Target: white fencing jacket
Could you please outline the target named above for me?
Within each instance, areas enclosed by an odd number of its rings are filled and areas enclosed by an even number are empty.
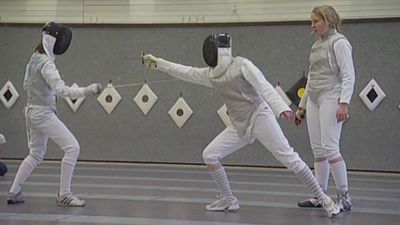
[[[241,57],[232,57],[231,62],[226,71],[218,76],[211,73],[212,68],[208,67],[200,68],[182,65],[170,62],[160,58],[157,62],[157,70],[167,73],[172,76],[182,80],[214,88],[223,99],[228,109],[229,116],[233,124],[241,135],[251,137],[251,130],[254,124],[254,120],[260,111],[270,107],[278,118],[282,112],[291,110],[278,94],[275,89],[266,79],[262,73],[252,62],[245,58]]]

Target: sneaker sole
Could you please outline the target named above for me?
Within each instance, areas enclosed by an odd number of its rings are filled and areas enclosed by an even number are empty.
[[[322,205],[313,205],[312,203],[308,204],[297,203],[297,206],[303,208],[322,208]]]
[[[17,201],[7,200],[7,204],[13,205],[14,204],[20,204],[26,202],[24,201]]]
[[[71,205],[57,204],[57,206],[62,207],[84,207],[85,205],[86,204],[82,205]]]
[[[86,203],[82,204],[83,205],[79,205],[65,204],[60,202],[56,202],[56,205],[60,207],[84,207]]]
[[[344,212],[351,211],[352,207],[351,206],[346,208],[345,207],[341,208],[340,209],[341,212]]]
[[[206,207],[206,210],[209,211],[219,212],[234,211],[239,209],[240,207],[239,203],[234,203],[236,204],[233,204],[226,208],[211,209]]]
[[[225,210],[226,211],[234,211],[239,209],[240,207],[240,205],[239,204],[235,204],[233,205],[232,205]]]

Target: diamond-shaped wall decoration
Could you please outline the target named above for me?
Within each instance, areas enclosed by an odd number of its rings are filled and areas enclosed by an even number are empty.
[[[292,101],[290,100],[285,92],[280,85],[279,81],[278,83],[275,88],[275,89],[277,92],[288,106],[290,106],[292,103]]]
[[[111,83],[108,83],[107,85],[99,96],[98,95],[97,101],[102,105],[106,112],[110,114],[121,100],[122,99],[118,92],[116,90]]]
[[[191,109],[183,98],[184,97],[179,97],[175,104],[173,106],[169,111],[168,113],[173,120],[180,129],[186,122],[193,113],[192,109]]]
[[[1,88],[0,93],[0,99],[6,108],[9,109],[12,107],[19,97],[19,95],[17,91],[11,81],[7,81],[5,85]]]
[[[386,95],[385,94],[378,84],[374,78],[372,78],[366,86],[360,93],[359,95],[362,100],[369,110],[372,111],[377,107],[380,102],[384,99]]]
[[[229,117],[227,108],[225,104],[222,105],[224,106],[222,106],[218,109],[217,113],[220,118],[227,127],[231,125],[232,123]]]
[[[82,103],[84,101],[85,97],[83,97],[76,99],[71,99],[70,97],[66,97],[64,98],[67,103],[74,112],[76,112],[79,107]],[[75,82],[71,87],[77,88],[78,87],[79,87]]]
[[[305,77],[305,73],[303,70],[303,76],[294,84],[289,88],[286,92],[287,97],[291,100],[291,102],[297,106],[298,106],[301,99],[305,91],[305,89],[307,82],[307,78]]]
[[[147,84],[144,84],[137,94],[134,98],[133,101],[136,103],[143,113],[145,116],[149,112],[157,100],[158,98],[155,94],[150,88]]]

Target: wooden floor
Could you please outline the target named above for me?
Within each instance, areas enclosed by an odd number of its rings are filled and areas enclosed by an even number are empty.
[[[309,192],[291,173],[284,169],[226,167],[234,193],[240,201],[241,209],[235,212],[207,212],[204,208],[205,204],[213,201],[217,192],[205,167],[201,166],[139,164],[97,163],[78,162],[72,185],[74,193],[86,200],[86,206],[81,208],[71,208],[57,207],[55,203],[59,182],[59,162],[43,162],[34,172],[23,187],[26,203],[17,205],[6,205],[6,196],[20,161],[5,161],[9,168],[9,173],[0,178],[0,225],[48,225],[52,224],[73,225],[88,225],[92,224],[109,225],[113,224],[156,225],[248,225],[252,224],[273,225],[315,225],[320,224],[351,225],[398,225],[400,220],[400,174],[349,172],[350,189],[354,206],[353,210],[339,215],[331,219],[320,209],[301,209],[296,206],[296,202],[311,196]],[[335,196],[332,180],[329,189],[329,195]]]

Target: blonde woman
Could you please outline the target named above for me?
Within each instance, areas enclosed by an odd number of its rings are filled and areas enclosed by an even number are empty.
[[[307,124],[311,146],[314,156],[314,161],[315,175],[318,182],[322,189],[326,192],[328,187],[329,175],[331,171],[336,186],[338,199],[337,203],[341,211],[347,211],[351,209],[352,205],[349,193],[346,164],[340,152],[339,145],[341,131],[343,122],[349,118],[349,106],[353,91],[355,80],[355,75],[352,57],[352,48],[346,37],[340,33],[340,19],[338,14],[332,6],[324,5],[313,8],[311,15],[311,27],[316,39],[310,51],[308,80],[305,93],[302,98],[297,109],[295,119],[296,124],[300,123],[306,111]],[[314,197],[298,203],[299,207],[323,207],[318,199]]]

